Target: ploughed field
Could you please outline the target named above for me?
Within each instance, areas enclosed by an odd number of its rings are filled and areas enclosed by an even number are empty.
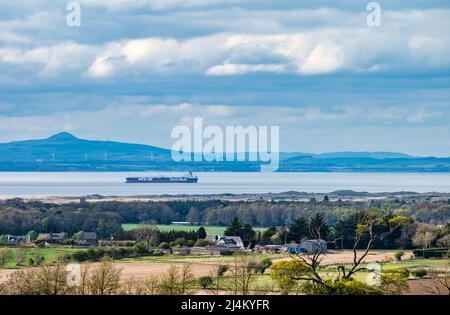
[[[161,276],[168,273],[167,272],[172,265],[179,266],[190,264],[192,272],[195,277],[209,276],[215,274],[218,266],[222,264],[232,264],[235,258],[232,256],[181,256],[169,255],[167,256],[148,256],[124,259],[114,261],[115,266],[123,271],[121,275],[122,280],[138,279],[144,279],[151,276]],[[398,262],[394,260],[395,250],[374,250],[365,258],[365,263],[372,263],[384,261],[383,266],[383,270],[390,270],[403,268],[407,268],[412,271],[419,268],[434,269],[440,269],[447,263],[448,265],[448,260],[429,259],[412,259],[412,252],[405,251],[404,260]],[[331,251],[324,257],[323,264],[323,274],[331,274],[335,272],[337,264],[351,264],[353,257],[353,252],[350,250],[342,251]],[[56,248],[47,248],[39,250],[43,256],[47,257],[46,261],[51,261],[57,259],[58,255],[80,249]],[[409,282],[410,291],[406,294],[427,294],[423,286],[430,280],[424,279],[411,279]],[[272,283],[269,269],[265,274],[256,276],[252,284],[253,289]],[[259,260],[265,258],[269,258],[274,261],[291,258],[285,254],[254,254],[255,259]],[[13,272],[18,270],[18,267],[12,266],[10,261],[9,268],[0,268],[0,283],[5,280],[7,276]],[[362,272],[357,274],[357,279],[363,281],[368,276],[369,272]],[[84,263],[94,268],[99,263]],[[274,283],[274,293],[278,292]],[[22,269],[27,269],[31,267],[19,267]],[[199,291],[203,294],[208,292]]]

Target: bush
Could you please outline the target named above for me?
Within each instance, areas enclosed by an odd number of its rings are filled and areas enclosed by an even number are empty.
[[[7,235],[0,235],[0,245],[7,245]]]
[[[423,278],[427,276],[427,270],[422,268],[415,270],[412,272],[415,277],[419,278]]]
[[[72,254],[68,257],[66,257],[66,260],[74,260],[79,262],[90,261],[99,261],[106,257],[114,259],[120,259],[134,257],[138,256],[137,252],[135,247],[132,248],[128,247],[119,247],[117,248],[99,248],[95,249],[91,248],[86,251],[79,251]]]
[[[398,269],[389,270],[388,274],[397,274],[402,276],[406,278],[408,278],[410,274],[409,270],[406,268],[396,268]]]
[[[401,261],[403,256],[404,256],[404,252],[402,251],[397,251],[395,254],[395,258],[397,261]]]
[[[162,249],[170,249],[170,244],[166,242],[162,242],[161,244],[160,242],[159,248]]]
[[[417,249],[413,251],[413,253],[415,257],[426,258],[441,258],[445,257],[448,253],[449,249],[447,248],[432,248],[425,250],[421,249]]]
[[[12,256],[12,251],[10,249],[6,248],[2,249],[0,249],[0,267],[4,266],[7,262]]]
[[[66,245],[75,245],[76,241],[75,243],[75,240],[71,239],[67,239],[65,240],[64,240],[63,244]]]
[[[213,278],[210,276],[204,276],[199,278],[199,282],[200,286],[204,289],[207,289],[213,282]]]
[[[264,258],[257,264],[256,269],[258,273],[264,274],[265,270],[271,267],[272,263],[271,259],[267,258]]]
[[[177,245],[183,247],[181,246],[185,246],[187,245],[187,241],[186,238],[182,237],[178,237],[173,243],[176,247]]]
[[[147,247],[145,243],[136,243],[133,248],[137,256],[138,255],[143,255],[148,253]]]

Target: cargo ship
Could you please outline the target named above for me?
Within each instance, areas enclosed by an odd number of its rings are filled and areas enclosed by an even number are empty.
[[[189,171],[185,176],[177,177],[160,176],[148,177],[127,177],[126,179],[126,183],[197,183],[198,181],[198,177],[193,175],[191,171]]]

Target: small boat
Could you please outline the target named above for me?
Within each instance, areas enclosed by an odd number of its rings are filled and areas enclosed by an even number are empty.
[[[191,171],[189,171],[186,175],[179,177],[160,176],[148,177],[127,177],[126,179],[126,183],[197,183],[198,181],[198,177],[193,175]]]

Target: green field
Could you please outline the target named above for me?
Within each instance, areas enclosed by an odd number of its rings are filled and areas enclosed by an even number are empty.
[[[44,258],[46,262],[51,262],[57,260],[58,257],[64,255],[87,249],[73,248],[65,248],[59,247],[57,248],[41,248],[37,249],[27,248],[25,249],[26,253],[24,263],[23,261],[22,267],[28,265],[29,258],[32,258],[33,252],[37,253]],[[15,248],[7,247],[9,248],[1,247],[0,250],[7,250],[10,254],[5,265],[0,267],[1,268],[21,268],[16,265],[16,259],[19,248]]]
[[[157,225],[158,230],[166,232],[174,230],[179,231],[196,231],[201,226],[194,225],[172,224],[168,225]],[[208,234],[223,234],[226,228],[225,226],[204,226]],[[128,231],[147,226],[146,225],[140,224],[123,224],[122,226],[124,230]],[[264,231],[268,228],[255,227],[253,229],[256,231]]]

